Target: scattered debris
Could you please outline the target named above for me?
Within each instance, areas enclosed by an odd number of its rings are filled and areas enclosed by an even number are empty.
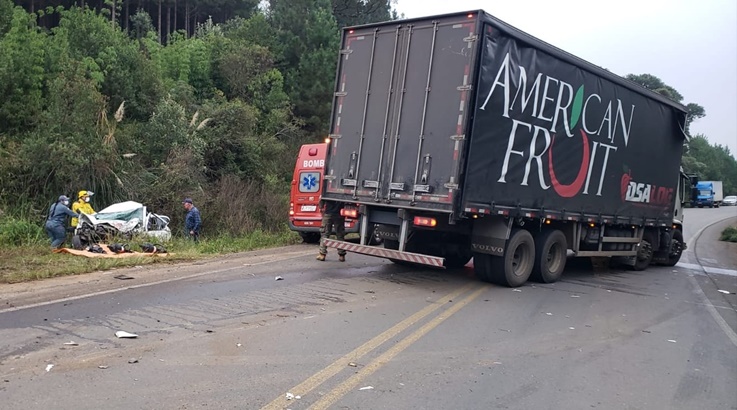
[[[276,276],[275,279],[277,281],[284,280],[283,277],[279,276]]]
[[[52,364],[48,364],[45,369],[46,371],[47,372],[48,372],[55,366]]]
[[[104,365],[99,365],[98,368],[101,369],[106,369],[110,366]]]
[[[129,365],[130,364],[133,364],[138,363],[138,359],[134,358],[132,358],[128,360]]]
[[[503,363],[496,361],[494,362],[493,363],[493,364],[500,365]]]
[[[511,332],[511,330],[507,329],[499,328],[500,331],[509,332]]]
[[[286,394],[286,398],[287,400],[291,400],[295,398],[295,397],[292,393],[288,392]]]
[[[571,298],[580,298],[580,296],[578,295],[571,295]]]
[[[569,327],[569,330],[575,330],[575,327]]]
[[[295,395],[295,399],[299,400],[300,398],[301,400],[301,396],[297,395],[296,397]]]
[[[78,343],[74,342],[75,341],[72,341],[63,343],[65,345],[74,346],[78,346]]]
[[[522,292],[522,290],[518,289],[517,290],[516,288],[512,290],[515,292]]]
[[[671,340],[667,340],[669,341],[667,342],[676,343],[678,342],[675,340],[670,339]]]
[[[370,290],[366,290],[365,293],[374,294],[375,292],[376,291]]]
[[[243,345],[241,343],[237,343],[237,347],[241,347]]]
[[[137,334],[133,334],[125,331],[118,331],[114,334],[119,338],[137,338],[138,336]]]
[[[546,315],[550,316],[554,315],[552,313],[548,312],[547,311]]]
[[[721,293],[726,294],[734,294],[734,292],[730,292],[726,290],[722,290],[721,289],[717,290]]]
[[[208,330],[210,329],[206,330],[206,333],[214,333],[214,331],[212,330]]]
[[[115,279],[124,280],[128,280],[135,279],[134,277],[123,274],[118,275],[114,276]]]
[[[348,366],[353,367],[357,367],[357,364],[353,362],[350,362],[348,365]]]
[[[372,386],[364,386],[366,387],[362,387],[358,390],[364,391],[362,390],[370,390],[375,388]]]

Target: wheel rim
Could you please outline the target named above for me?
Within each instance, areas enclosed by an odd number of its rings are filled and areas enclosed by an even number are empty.
[[[671,246],[671,250],[670,255],[672,258],[679,257],[681,257],[680,256],[682,252],[682,246],[681,242],[677,240],[673,240]]]
[[[550,272],[557,272],[560,267],[562,259],[560,250],[561,246],[558,242],[552,244],[548,250],[546,257],[547,267]]]
[[[527,266],[529,263],[529,256],[530,250],[526,243],[523,243],[515,248],[512,261],[512,270],[514,275],[520,277],[527,270]]]
[[[639,248],[637,255],[638,260],[643,261],[650,259],[652,256],[652,248],[651,244],[647,241],[643,241]]]

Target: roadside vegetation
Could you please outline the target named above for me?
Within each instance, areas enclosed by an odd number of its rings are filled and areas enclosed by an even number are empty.
[[[733,242],[737,243],[737,227],[731,226],[732,227],[728,227],[722,231],[720,239],[722,241]]]
[[[301,239],[297,234],[290,231],[273,232],[255,231],[240,236],[222,235],[214,237],[201,237],[199,244],[183,238],[176,238],[164,244],[168,254],[164,256],[145,256],[116,259],[102,258],[89,258],[62,253],[52,253],[45,233],[37,224],[24,220],[9,218],[0,218],[0,283],[16,283],[55,277],[87,273],[95,271],[152,264],[163,264],[204,259],[218,255],[300,243]],[[130,241],[119,241],[129,244],[132,250],[141,252],[140,245],[151,240],[143,238],[135,238]]]

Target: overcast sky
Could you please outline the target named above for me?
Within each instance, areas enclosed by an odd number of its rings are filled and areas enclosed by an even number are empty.
[[[737,158],[737,0],[621,0],[610,2],[591,0],[451,0],[397,0],[395,7],[408,18],[480,9],[538,38],[619,75],[648,73],[657,76],[684,95],[684,104],[694,102],[704,106],[707,116],[691,124],[691,134],[705,134],[710,142],[728,146],[733,156]]]

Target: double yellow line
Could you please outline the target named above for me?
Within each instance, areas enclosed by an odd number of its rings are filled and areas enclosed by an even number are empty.
[[[304,396],[343,370],[353,361],[358,360],[408,328],[461,295],[480,285],[476,283],[471,283],[442,297],[439,301],[424,308],[340,358],[288,391],[296,396]],[[326,409],[358,385],[363,379],[372,374],[422,337],[471,302],[487,289],[482,285],[482,287],[458,302],[454,302],[453,306],[442,313],[402,340],[322,397],[309,408],[311,409]],[[266,410],[284,409],[289,404],[283,394],[261,409]]]

